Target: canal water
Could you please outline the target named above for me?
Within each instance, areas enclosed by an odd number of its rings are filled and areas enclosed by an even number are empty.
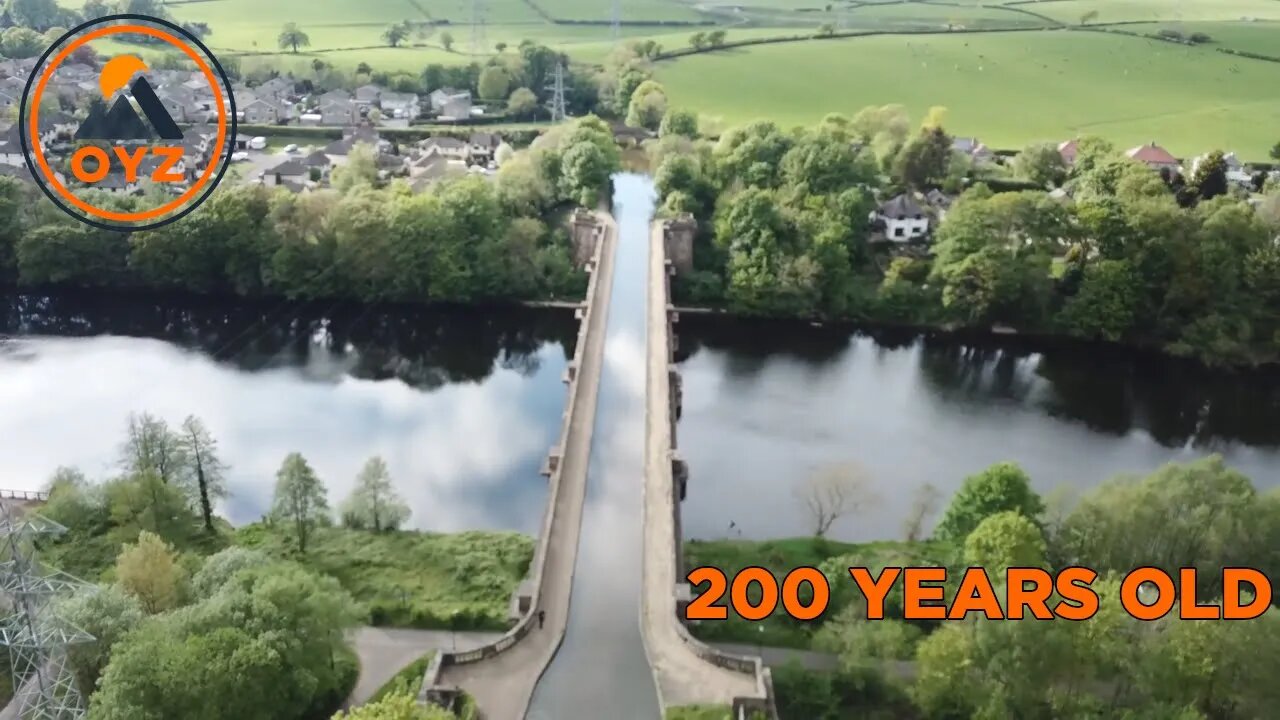
[[[619,234],[595,429],[593,436],[586,497],[567,630],[563,645],[535,690],[527,720],[596,720],[603,717],[641,720],[660,717],[655,687],[644,651],[639,624],[644,448],[646,307],[649,225],[655,202],[651,183],[639,175],[616,175],[613,208]]]
[[[561,379],[576,336],[576,322],[566,310],[352,308],[320,303],[235,305],[169,298],[163,302],[85,295],[0,297],[0,488],[37,489],[59,465],[78,466],[93,480],[112,476],[129,412],[148,412],[177,426],[190,413],[206,421],[229,465],[230,496],[221,510],[236,524],[258,519],[268,509],[277,469],[287,453],[301,451],[327,486],[333,507],[349,492],[362,463],[375,454],[386,458],[395,483],[414,511],[410,525],[428,530],[509,529],[536,534],[546,491],[538,469],[558,434],[565,393]]]

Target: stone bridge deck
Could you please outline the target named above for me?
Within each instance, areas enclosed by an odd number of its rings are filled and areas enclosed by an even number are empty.
[[[605,333],[612,290],[617,233],[612,218],[599,212],[595,216],[600,231],[586,302],[578,312],[583,320],[573,365],[566,378],[570,387],[561,440],[545,468],[550,475],[547,513],[532,571],[532,601],[515,628],[494,643],[470,652],[440,653],[424,679],[423,699],[442,689],[460,687],[474,697],[484,720],[521,720],[525,715],[536,684],[559,648],[565,635],[585,497],[588,465],[604,353]],[[537,610],[545,610],[545,626],[539,627]]]
[[[649,286],[647,306],[646,417],[643,564],[641,617],[643,637],[663,708],[694,704],[718,704],[746,707],[771,708],[772,689],[769,674],[758,657],[732,654],[703,644],[690,636],[677,614],[681,610],[677,595],[685,579],[680,575],[682,535],[679,522],[679,504],[682,494],[673,470],[675,440],[672,401],[672,360],[671,313],[669,303],[669,275],[663,223],[654,222],[650,241]]]

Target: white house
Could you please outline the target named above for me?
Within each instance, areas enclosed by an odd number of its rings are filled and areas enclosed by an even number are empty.
[[[902,242],[926,236],[929,230],[930,219],[925,209],[910,195],[902,194],[880,205],[871,215],[871,220],[883,222],[885,226],[885,238],[891,241]]]
[[[422,141],[418,145],[426,156],[437,155],[452,160],[465,161],[469,153],[469,147],[467,143],[455,138],[444,136],[430,137]]]
[[[1226,167],[1226,177],[1229,182],[1240,184],[1250,184],[1252,181],[1252,176],[1234,152],[1225,153],[1223,157]],[[1198,171],[1200,165],[1208,156],[1207,152],[1206,154],[1193,158],[1191,165],[1191,173],[1194,174]]]
[[[269,186],[283,185],[287,183],[300,184],[305,182],[309,177],[309,169],[296,159],[290,159],[278,165],[263,172],[263,183]]]
[[[380,94],[379,105],[384,117],[413,120],[421,114],[418,95],[413,93],[400,93],[385,91]]]

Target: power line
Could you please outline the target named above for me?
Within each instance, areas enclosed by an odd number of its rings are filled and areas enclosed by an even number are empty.
[[[484,52],[486,48],[485,31],[485,0],[471,0],[471,25],[472,37],[471,41],[473,54],[480,54]]]
[[[552,93],[547,106],[551,113],[551,122],[560,122],[567,118],[564,81],[565,68],[563,62],[558,62],[555,68],[551,84],[547,89]]]

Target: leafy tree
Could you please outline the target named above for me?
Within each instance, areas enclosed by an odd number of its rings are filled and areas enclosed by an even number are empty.
[[[47,284],[86,287],[110,286],[119,282],[127,276],[128,241],[126,235],[97,230],[83,225],[46,225],[28,229],[16,243],[15,258],[21,283],[32,285]]]
[[[909,188],[923,189],[939,185],[946,174],[952,155],[952,139],[939,127],[923,129],[920,134],[903,146],[895,161],[893,176]]]
[[[173,432],[165,421],[145,413],[131,413],[127,421],[126,438],[120,449],[119,466],[128,475],[137,475],[153,471],[164,483],[180,484],[190,460],[181,436]]]
[[[721,47],[725,44],[726,36],[726,31],[722,29],[718,29],[707,33],[707,42],[709,46],[717,48]]]
[[[116,585],[89,587],[57,602],[56,616],[93,636],[94,642],[74,645],[67,650],[68,659],[82,692],[88,694],[95,686],[117,643],[142,623],[145,617],[142,607],[136,599]]]
[[[287,457],[278,473],[273,504],[273,515],[281,521],[290,523],[300,551],[305,553],[307,540],[313,527],[327,520],[329,510],[325,488],[305,459],[298,453],[292,453]]]
[[[193,477],[206,530],[214,533],[212,500],[228,496],[225,480],[226,467],[217,454],[217,443],[202,422],[194,416],[188,416],[183,424],[179,442],[183,454],[188,460]]]
[[[455,38],[450,32],[446,31],[440,37],[441,44],[447,52],[452,52],[455,42]]]
[[[409,518],[410,508],[394,490],[386,463],[381,457],[373,457],[367,462],[358,475],[354,489],[341,510],[344,523],[349,527],[378,531],[398,529]]]
[[[662,120],[659,130],[659,137],[665,137],[674,135],[692,138],[698,138],[698,115],[691,111],[672,109],[668,109]]]
[[[1041,530],[1033,521],[1016,511],[1004,511],[985,517],[966,538],[964,544],[964,560],[971,567],[984,567],[991,573],[1002,573],[1010,567],[1042,567],[1046,565],[1046,544]]]
[[[306,47],[310,45],[309,36],[304,32],[300,28],[296,23],[286,23],[283,28],[277,39],[278,45],[281,49],[290,48],[295,55],[298,51],[299,47]]]
[[[1028,146],[1014,159],[1013,166],[1016,173],[1020,178],[1044,187],[1060,184],[1066,178],[1067,166],[1056,146],[1050,143],[1041,143]]]
[[[199,600],[211,598],[240,571],[269,565],[273,562],[269,556],[259,550],[233,546],[225,549],[207,558],[199,570],[193,575],[190,585],[192,596]]]
[[[1273,159],[1280,160],[1280,142],[1277,142],[1271,149],[1269,152],[1269,156]]]
[[[691,35],[688,42],[690,47],[696,50],[703,50],[708,44],[705,32],[700,31]]]
[[[534,92],[525,87],[519,87],[512,91],[507,104],[507,111],[513,118],[522,119],[530,116],[538,109],[538,99]]]
[[[5,11],[15,25],[40,31],[45,30],[57,24],[62,16],[54,0],[8,0],[5,4]],[[28,57],[24,55],[10,55],[10,57]],[[8,54],[6,42],[6,56]]]
[[[835,25],[831,23],[822,23],[818,29],[817,34],[822,37],[830,37],[834,36],[836,29]]]
[[[378,171],[376,161],[377,154],[375,148],[367,143],[356,143],[349,152],[347,162],[335,169],[332,174],[330,182],[333,188],[344,194],[352,192],[355,188],[372,186],[378,179]]]
[[[456,715],[435,705],[426,705],[418,703],[415,697],[407,693],[394,693],[386,696],[376,702],[372,702],[346,712],[339,712],[332,720],[456,720]]]
[[[650,130],[657,130],[667,110],[667,100],[665,91],[660,84],[652,80],[646,80],[637,87],[631,96],[627,114],[627,124],[637,127],[643,127]]]
[[[1030,486],[1030,480],[1023,470],[1014,463],[1003,462],[996,464],[977,474],[966,477],[962,485],[945,511],[935,531],[935,537],[942,540],[963,541],[985,519],[998,513],[1009,511],[1018,512],[1034,522],[1044,509],[1043,502]]]
[[[784,183],[802,193],[827,194],[838,192],[857,185],[874,186],[878,180],[878,172],[873,159],[868,154],[859,152],[846,140],[834,133],[809,133],[796,141],[783,157],[780,164]]]
[[[507,96],[511,83],[511,79],[505,68],[492,64],[481,73],[478,85],[479,97],[486,99],[499,99]]]
[[[381,36],[384,41],[392,48],[398,47],[399,43],[410,35],[410,30],[407,21],[390,25],[383,32]]]
[[[1125,337],[1134,325],[1141,298],[1139,277],[1127,260],[1104,260],[1089,264],[1085,269],[1079,291],[1067,301],[1058,316],[1058,324],[1070,334],[1091,338],[1096,337],[1116,342]]]
[[[82,7],[81,14],[86,21],[95,20],[113,13],[109,5],[103,0],[86,0]]]
[[[123,590],[139,600],[140,606],[149,614],[155,614],[173,608],[178,604],[183,580],[183,569],[177,562],[177,552],[156,534],[143,530],[140,534],[136,544],[124,546],[116,561],[116,573],[117,581]]]
[[[1227,193],[1228,189],[1227,172],[1227,165],[1223,153],[1218,150],[1213,150],[1199,162],[1191,180],[1191,185],[1195,187],[1201,199],[1208,200]]]
[[[508,46],[508,44],[504,42],[499,42],[495,44],[495,49],[498,54],[502,54]]]
[[[111,524],[119,528],[123,536],[131,536],[140,531],[150,531],[166,538],[184,537],[196,518],[190,513],[188,499],[180,487],[164,482],[154,471],[146,471],[134,476],[121,478],[107,483],[104,489]]]
[[[1080,18],[1080,25],[1085,25],[1097,19],[1099,15],[1098,10],[1091,10],[1082,14]]]

